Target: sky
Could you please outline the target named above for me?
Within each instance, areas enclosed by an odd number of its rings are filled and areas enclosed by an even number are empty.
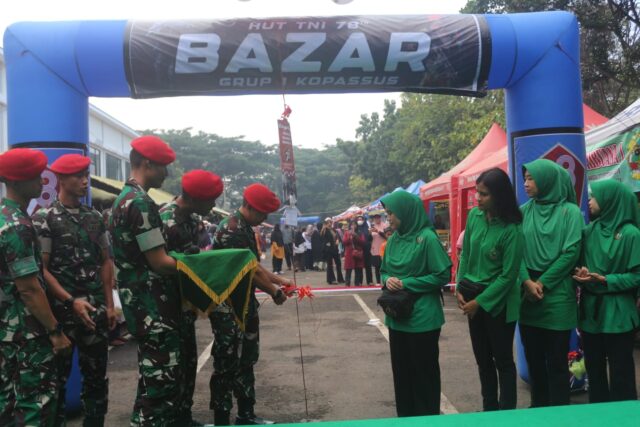
[[[357,0],[341,5],[334,3],[347,0],[182,0],[178,2],[159,0],[110,0],[102,1],[80,0],[4,0],[0,17],[1,32],[11,23],[23,21],[52,21],[118,19],[136,20],[185,19],[224,19],[240,17],[323,16],[361,14],[456,14],[466,4],[466,0]],[[278,143],[277,126],[276,122],[283,110],[283,97],[279,95],[246,95],[219,97],[179,97],[136,100],[125,98],[91,98],[90,102],[121,122],[136,130],[151,129],[180,129],[189,128],[226,137],[240,136],[269,145]],[[376,94],[336,94],[288,95],[286,101],[293,111],[289,118],[294,146],[320,149],[325,146],[334,144],[337,138],[353,141],[361,114],[382,113],[385,98],[399,101],[400,93],[380,93]]]

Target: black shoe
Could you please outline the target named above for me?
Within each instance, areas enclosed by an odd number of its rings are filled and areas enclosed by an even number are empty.
[[[231,425],[230,420],[230,416],[229,412],[225,411],[214,411],[214,425],[216,426],[220,426]]]
[[[267,420],[260,417],[255,416],[255,414],[251,414],[244,416],[237,416],[236,419],[235,425],[269,425],[276,423],[273,421]]]

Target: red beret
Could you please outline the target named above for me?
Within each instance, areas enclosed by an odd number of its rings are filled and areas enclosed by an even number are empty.
[[[266,186],[257,182],[246,187],[243,195],[248,204],[258,211],[264,213],[270,213],[276,211],[280,206],[280,201],[276,195]]]
[[[223,190],[223,182],[219,176],[208,171],[202,170],[193,170],[184,174],[182,178],[182,188],[185,193],[191,197],[198,200],[206,200],[215,199],[221,195]]]
[[[14,148],[0,155],[0,176],[8,180],[15,181],[24,181],[33,179],[41,175],[47,165],[48,160],[45,154],[40,151],[27,148]]]
[[[175,153],[171,147],[161,139],[152,135],[147,135],[134,139],[131,143],[132,148],[146,158],[161,165],[167,165],[175,161],[176,157]]]
[[[69,175],[78,173],[87,170],[91,162],[91,158],[78,154],[67,154],[60,157],[56,160],[50,165],[49,169],[55,173]]]

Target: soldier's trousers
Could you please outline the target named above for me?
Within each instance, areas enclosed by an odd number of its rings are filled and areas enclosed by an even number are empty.
[[[138,337],[138,358],[139,376],[137,394],[131,419],[131,426],[151,426],[155,427],[176,426],[180,425],[180,405],[183,375],[182,360],[182,346],[179,330],[169,330],[159,333],[151,333]]]
[[[16,343],[10,342],[0,342],[0,426],[6,427],[17,426],[53,426],[56,419],[56,414],[58,394],[56,360],[49,339],[46,335]]]
[[[248,319],[244,334],[235,322],[233,312],[215,311],[210,314],[211,327],[215,338],[212,349],[213,365],[214,371],[210,380],[211,397],[210,408],[216,411],[223,411],[230,412],[233,406],[232,392],[238,402],[238,414],[252,414],[255,401],[255,385],[254,366],[257,362],[259,357],[259,318],[257,312]]]
[[[195,327],[195,323],[197,316],[192,312],[186,312],[182,314],[181,325],[182,359],[183,376],[181,385],[183,388],[181,392],[181,398],[179,406],[180,415],[181,419],[187,422],[191,420],[191,411],[193,404],[193,396],[195,388],[197,369],[197,362],[198,358]]]
[[[64,332],[78,351],[79,368],[83,378],[81,398],[83,405],[85,419],[84,427],[104,426],[104,418],[108,408],[108,380],[107,375],[108,351],[108,329],[106,317],[101,316],[96,319],[96,330],[92,331],[72,320],[63,323]],[[61,359],[59,366],[59,378],[60,390],[57,413],[58,421],[56,425],[63,426],[65,417],[66,384],[72,369],[72,353]]]

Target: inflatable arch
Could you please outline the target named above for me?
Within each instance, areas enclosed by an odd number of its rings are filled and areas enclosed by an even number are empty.
[[[88,139],[88,96],[145,98],[171,96],[410,91],[482,96],[488,89],[505,89],[510,172],[515,182],[520,203],[525,201],[521,164],[543,156],[563,164],[572,174],[584,213],[586,206],[585,153],[580,72],[578,21],[568,12],[546,12],[523,14],[497,15],[353,16],[184,21],[85,21],[12,24],[4,34],[8,103],[8,133],[10,146],[28,146],[43,149],[52,160],[66,150],[86,150]]]

